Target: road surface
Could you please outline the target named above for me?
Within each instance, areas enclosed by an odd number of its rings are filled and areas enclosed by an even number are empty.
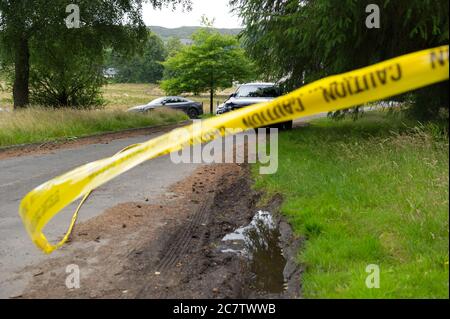
[[[44,154],[16,157],[0,160],[0,292],[0,298],[8,298],[20,294],[22,289],[27,285],[26,278],[17,278],[16,273],[25,267],[40,261],[45,257],[32,243],[25,231],[22,223],[18,214],[18,208],[21,198],[38,185],[81,165],[112,155],[129,145],[145,141],[158,135],[154,135],[126,138],[111,141],[106,144],[99,144],[85,145],[72,149],[63,149],[54,151],[50,154]],[[197,168],[200,164],[183,164],[175,165],[170,161],[170,157],[166,156],[145,163],[112,181],[94,192],[88,203],[83,207],[79,220],[84,221],[102,213],[108,208],[124,202],[145,202],[150,203],[164,192],[171,185],[187,177]],[[54,241],[61,237],[68,225],[72,214],[75,208],[75,203],[53,220],[46,231],[46,236]],[[56,251],[55,256],[62,253]]]

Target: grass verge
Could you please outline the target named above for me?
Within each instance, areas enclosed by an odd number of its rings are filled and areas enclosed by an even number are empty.
[[[185,114],[177,111],[167,110],[156,111],[145,114],[128,113],[118,110],[78,110],[66,109],[56,110],[41,108],[28,108],[28,109],[12,112],[0,112],[0,147],[22,144],[53,141],[66,138],[87,136],[99,133],[118,131],[126,129],[148,127],[152,126],[176,123],[189,118]]]
[[[268,194],[281,193],[285,199],[282,211],[289,219],[296,233],[306,239],[297,260],[306,268],[302,280],[302,290],[305,298],[449,298],[449,192],[449,158],[448,135],[435,127],[411,123],[406,124],[399,118],[389,118],[379,114],[370,114],[356,122],[349,120],[337,122],[326,119],[316,121],[309,127],[280,134],[279,147],[279,170],[275,175],[257,176],[255,167],[256,188],[265,190]],[[380,289],[368,289],[366,285],[367,274],[366,267],[371,264],[379,265],[381,271]]]

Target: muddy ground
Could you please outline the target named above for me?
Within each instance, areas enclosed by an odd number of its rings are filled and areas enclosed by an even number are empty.
[[[192,176],[175,185],[160,201],[161,205],[146,205],[134,203],[122,204],[87,222],[77,225],[70,243],[62,249],[67,250],[66,257],[50,258],[37,266],[23,270],[34,277],[23,294],[17,298],[143,298],[300,298],[300,271],[295,259],[301,241],[291,233],[289,225],[279,217],[275,218],[277,225],[279,248],[282,259],[265,254],[265,258],[283,260],[277,264],[264,263],[257,266],[247,258],[235,253],[225,253],[220,248],[226,235],[251,222],[256,212],[261,209],[276,213],[281,203],[281,198],[276,196],[264,207],[257,207],[261,195],[251,190],[251,182],[247,165],[221,164],[200,167]],[[80,288],[69,290],[66,286],[66,267],[73,264],[79,265],[81,277]],[[270,278],[261,280],[254,271],[263,267],[261,273],[269,274]]]

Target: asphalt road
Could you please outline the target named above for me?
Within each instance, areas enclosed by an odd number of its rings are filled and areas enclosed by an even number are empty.
[[[99,144],[85,145],[72,149],[63,149],[54,151],[50,154],[43,154],[10,158],[0,160],[0,298],[7,298],[19,295],[27,283],[27,278],[16,275],[25,267],[41,261],[45,257],[32,243],[25,231],[22,223],[18,214],[18,208],[21,198],[35,187],[50,179],[79,166],[114,154],[129,145],[145,141],[158,135],[157,134],[110,141],[108,144]],[[121,203],[130,202],[144,202],[148,198],[150,204],[156,198],[164,193],[169,186],[187,177],[197,168],[200,164],[173,164],[168,156],[147,162],[119,177],[95,191],[87,204],[83,207],[79,220],[84,221],[102,213],[107,209]],[[52,220],[48,226],[46,232],[47,237],[56,241],[65,231],[76,205],[74,204]],[[57,256],[64,253],[59,251],[52,256]]]

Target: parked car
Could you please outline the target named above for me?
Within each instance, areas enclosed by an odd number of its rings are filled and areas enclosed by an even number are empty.
[[[216,111],[216,115],[218,115],[233,111],[234,110],[264,102],[270,101],[282,95],[280,88],[276,84],[272,83],[246,83],[248,84],[243,84],[230,96],[228,100],[218,107]],[[292,121],[287,121],[273,126],[275,127],[288,130],[292,129],[293,123]]]
[[[154,100],[147,104],[134,107],[129,109],[128,112],[141,112],[139,113],[147,112],[153,110],[157,108],[161,108],[165,107],[185,112],[191,119],[197,118],[203,114],[203,103],[193,101],[183,97],[173,96],[163,97]]]

